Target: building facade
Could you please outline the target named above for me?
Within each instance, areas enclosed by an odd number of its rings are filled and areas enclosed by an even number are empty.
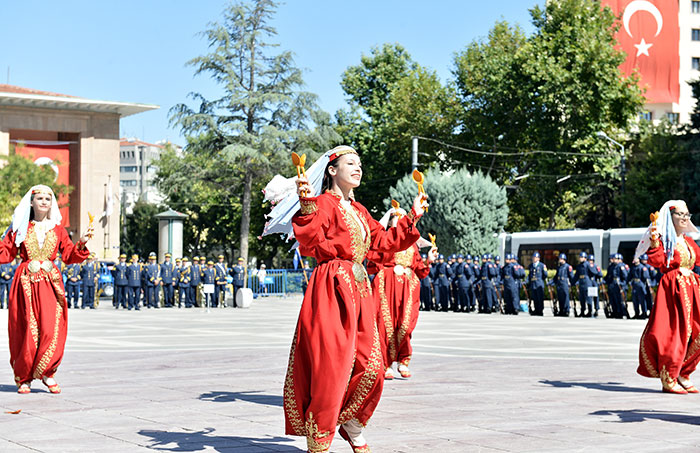
[[[159,193],[154,183],[156,172],[154,162],[165,148],[165,144],[154,144],[145,142],[132,138],[121,138],[120,143],[120,168],[119,175],[120,193],[127,212],[131,211],[136,201],[140,200],[150,203],[160,203],[164,197]]]
[[[106,215],[110,194],[118,194],[120,169],[119,138],[119,120],[123,117],[159,108],[155,105],[95,100],[8,85],[0,85],[0,155],[7,155],[11,152],[20,153],[38,163],[52,165],[57,174],[57,182],[70,184],[74,189],[66,199],[59,199],[63,215],[63,224],[75,241],[88,227],[88,211],[95,216],[95,234],[89,246],[100,258],[114,258],[119,252],[119,210],[114,206],[111,215]]]

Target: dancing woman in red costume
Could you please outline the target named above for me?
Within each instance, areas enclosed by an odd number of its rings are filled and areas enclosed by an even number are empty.
[[[0,243],[0,263],[9,263],[19,254],[22,261],[17,269],[10,292],[8,326],[10,359],[19,393],[29,393],[32,380],[39,379],[46,385],[51,393],[60,393],[61,389],[53,378],[62,359],[66,339],[67,317],[65,291],[61,274],[53,263],[59,253],[66,264],[80,263],[90,254],[85,245],[92,233],[91,227],[75,246],[61,224],[61,215],[53,191],[45,185],[33,186],[24,197],[14,212],[11,228]]]
[[[372,282],[372,288],[378,303],[378,326],[383,344],[385,375],[385,379],[393,379],[392,364],[398,361],[398,371],[403,378],[412,377],[408,366],[412,357],[411,336],[417,324],[420,304],[420,280],[429,273],[430,268],[421,258],[418,246],[414,243],[407,249],[394,253],[385,253],[371,252],[368,256],[372,270],[376,275]],[[384,218],[379,222],[385,226],[396,227],[400,218],[407,214],[400,208],[392,208],[388,213],[389,219]],[[435,261],[436,249],[432,249],[428,255],[428,262]]]
[[[293,204],[291,211],[280,202],[275,210],[296,213],[292,219],[294,234],[299,243],[301,255],[314,257],[319,262],[311,278],[302,305],[291,349],[284,389],[284,405],[287,434],[305,436],[309,452],[324,452],[329,450],[337,426],[342,437],[349,442],[354,452],[370,452],[362,432],[379,401],[383,385],[383,361],[379,335],[376,324],[376,306],[366,271],[362,263],[369,250],[390,253],[406,249],[420,237],[415,223],[423,213],[426,197],[418,196],[409,215],[400,220],[397,227],[386,231],[362,205],[353,200],[352,190],[359,186],[362,176],[360,159],[353,147],[341,146],[329,151],[308,170],[309,177],[299,177],[297,186],[300,211]],[[266,233],[277,231],[280,219],[273,210]]]
[[[700,288],[698,276],[692,271],[694,266],[700,266],[700,249],[686,233],[698,231],[691,221],[687,206],[683,200],[672,200],[664,204],[658,214],[658,220],[652,224],[638,246],[635,254],[636,258],[646,251],[651,265],[660,268],[663,274],[649,320],[640,342],[638,374],[648,377],[660,378],[663,392],[678,394],[698,393],[698,389],[694,386],[689,377],[695,370],[700,359]]]

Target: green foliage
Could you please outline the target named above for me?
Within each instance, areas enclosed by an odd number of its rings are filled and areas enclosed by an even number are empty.
[[[429,196],[430,209],[419,222],[419,228],[426,239],[428,233],[436,234],[438,247],[445,253],[455,253],[464,252],[481,254],[486,253],[495,253],[498,246],[497,234],[502,232],[508,218],[508,209],[505,189],[499,186],[489,177],[478,172],[473,174],[463,169],[445,175],[436,169],[426,171],[424,188]],[[397,200],[404,207],[409,208],[417,192],[417,187],[409,175],[398,181],[395,187],[390,189],[391,198]],[[384,201],[386,209],[390,208],[390,198]]]
[[[124,223],[124,230],[120,239],[121,249],[121,253],[126,253],[128,257],[137,252],[141,257],[148,256],[149,252],[154,252],[158,253],[158,220],[153,216],[167,209],[160,206],[139,200],[135,204],[133,208],[133,213],[122,219]]]
[[[614,33],[619,26],[609,8],[601,9],[598,3],[585,0],[563,0],[547,3],[544,9],[537,6],[531,10],[534,34],[526,37],[519,28],[500,22],[491,31],[487,40],[471,44],[456,56],[454,73],[463,111],[461,115],[461,140],[484,152],[480,154],[465,153],[459,150],[450,153],[453,160],[462,161],[476,168],[483,168],[499,182],[517,187],[509,198],[511,212],[508,228],[512,230],[550,228],[573,225],[581,206],[580,200],[592,201],[606,197],[619,186],[618,151],[596,136],[597,131],[625,131],[644,103],[636,77],[621,77],[618,68],[626,56],[616,48]],[[556,184],[556,178],[572,175],[564,184]],[[532,150],[508,156],[504,154],[513,150]],[[515,180],[516,176],[530,174],[530,178]],[[539,153],[535,150],[551,150],[555,153]],[[578,200],[572,208],[571,199]]]
[[[386,44],[371,50],[370,55],[363,55],[359,65],[349,67],[342,76],[341,86],[349,98],[349,109],[337,111],[338,132],[346,143],[356,148],[361,153],[365,176],[363,184],[355,191],[358,198],[375,216],[382,208],[382,201],[386,194],[376,188],[394,184],[411,170],[411,137],[418,136],[439,139],[444,139],[450,136],[456,125],[456,110],[458,106],[453,89],[443,86],[435,73],[417,65],[403,47],[397,44]],[[420,165],[427,167],[436,160],[440,147],[429,141],[420,144]]]
[[[55,173],[49,165],[38,166],[31,160],[15,153],[12,147],[9,156],[0,156],[0,224],[4,230],[11,224],[13,211],[28,190],[35,185],[43,184],[51,187],[56,195],[68,194],[72,191],[72,187],[54,183]]]
[[[203,34],[209,45],[210,52],[187,62],[195,68],[195,74],[208,74],[222,87],[222,93],[217,99],[208,99],[198,92],[190,95],[199,105],[196,109],[181,103],[171,109],[171,121],[179,126],[189,139],[183,157],[169,156],[166,167],[159,176],[161,187],[168,196],[167,202],[175,207],[197,212],[188,234],[197,247],[203,240],[208,244],[233,244],[237,241],[230,235],[231,225],[240,225],[238,241],[241,257],[248,259],[251,225],[251,203],[260,201],[258,189],[277,171],[293,174],[290,158],[291,151],[324,150],[340,140],[330,126],[330,117],[317,109],[315,95],[301,90],[303,84],[302,71],[295,66],[292,53],[287,51],[273,52],[278,46],[270,41],[277,33],[270,24],[278,4],[271,0],[258,0],[248,3],[236,3],[226,7],[221,23],[211,23]],[[185,196],[171,195],[174,190],[189,191]],[[183,176],[192,187],[183,189]],[[179,182],[177,190],[170,186]]]

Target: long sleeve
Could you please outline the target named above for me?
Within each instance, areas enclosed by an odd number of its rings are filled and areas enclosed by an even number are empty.
[[[398,221],[397,226],[385,230],[383,226],[371,216],[367,210],[362,206],[356,203],[355,206],[360,208],[361,216],[363,214],[369,226],[372,241],[371,242],[370,250],[381,252],[391,252],[393,253],[405,250],[417,242],[420,237],[420,233],[416,227],[414,219],[408,216],[404,216]]]
[[[648,263],[655,267],[659,268],[664,267],[666,263],[666,259],[664,250],[662,245],[656,246],[658,247],[651,248],[647,251],[648,259]]]
[[[420,254],[420,250],[416,247],[414,247],[413,262],[411,266],[414,270],[419,279],[423,279],[428,275],[430,271],[430,267],[425,263],[423,261]]]
[[[328,203],[324,202],[320,196],[316,197],[306,198],[300,198],[301,210],[294,215],[292,220],[294,232],[296,238],[300,245],[300,253],[304,256],[313,256],[319,261],[325,261],[336,257],[336,251],[331,242],[327,240],[326,233],[330,225],[331,218]]]
[[[56,232],[59,236],[59,249],[61,253],[62,261],[66,264],[82,263],[89,255],[90,253],[86,247],[78,245],[74,245],[64,227],[60,226],[56,226]]]
[[[18,249],[14,242],[15,240],[16,234],[10,230],[7,233],[4,238],[0,243],[0,263],[10,263],[17,256]]]

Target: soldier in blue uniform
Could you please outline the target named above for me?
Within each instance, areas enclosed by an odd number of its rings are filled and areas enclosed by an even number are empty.
[[[467,289],[466,293],[467,299],[467,312],[475,312],[477,304],[475,285],[477,281],[477,276],[475,273],[475,268],[473,264],[472,257],[470,254],[465,254],[465,264],[464,268],[465,276],[467,279]]]
[[[215,287],[216,283],[216,270],[214,267],[214,262],[210,260],[207,263],[207,267],[203,270],[202,277],[202,283],[205,285],[211,285]],[[205,296],[205,304],[208,308],[214,303],[214,293],[209,293],[205,291],[204,298]]]
[[[511,260],[514,266],[514,272],[515,284],[516,288],[514,295],[515,299],[514,303],[516,303],[518,311],[526,311],[521,309],[520,296],[520,289],[523,285],[523,280],[526,279],[526,273],[524,267],[517,261],[517,257],[513,254],[510,254]]]
[[[141,291],[142,269],[141,265],[138,260],[139,258],[138,254],[133,254],[132,257],[131,263],[127,268],[128,292],[128,310],[140,310],[140,297]]]
[[[621,268],[621,267],[617,262],[617,254],[611,254],[606,276],[605,277],[605,282],[607,285],[608,293],[611,309],[611,317],[617,319],[623,318],[622,303]]]
[[[570,287],[573,276],[573,268],[566,261],[567,257],[562,252],[559,256],[559,264],[554,278],[557,293],[557,297],[559,304],[559,310],[558,315],[564,317],[568,317],[570,309]]]
[[[95,309],[94,302],[95,292],[95,288],[97,281],[97,263],[94,262],[95,255],[91,253],[86,261],[83,265],[80,271],[80,275],[82,284],[82,296],[81,309],[88,307],[91,309]]]
[[[591,286],[599,289],[600,285],[603,280],[603,276],[602,269],[595,262],[595,256],[591,253],[588,257],[588,261],[591,267]],[[593,316],[597,318],[600,307],[599,305],[600,295],[592,297],[594,308]]]
[[[661,274],[658,270],[649,264],[648,263],[648,255],[645,253],[640,256],[640,261],[643,266],[645,266],[649,275],[649,278],[646,282],[646,307],[647,311],[646,316],[648,317],[649,313],[653,307],[655,290],[659,277],[660,279]]]
[[[218,261],[215,266],[215,269],[217,274],[215,290],[214,301],[214,307],[217,307],[219,302],[224,303],[222,299],[225,295],[225,286],[227,283],[226,277],[227,275],[227,270],[226,266],[224,262],[224,255],[218,255]]]
[[[11,263],[0,264],[0,309],[4,308],[5,302],[7,302],[9,309],[9,289],[12,282],[14,271],[13,267]]]
[[[151,252],[149,255],[148,263],[145,267],[144,271],[146,284],[145,291],[144,305],[148,308],[159,308],[158,292],[161,281],[160,276],[160,269],[155,252]]]
[[[477,307],[480,303],[481,297],[481,280],[480,276],[481,272],[481,267],[479,255],[475,254],[471,265],[473,276],[474,274],[474,279],[472,283],[473,297],[474,302]]]
[[[65,279],[66,303],[68,308],[79,308],[79,301],[81,281],[80,280],[81,268],[80,264],[72,264],[65,267],[63,272]]]
[[[451,276],[451,269],[447,263],[445,262],[444,255],[438,255],[438,263],[435,265],[434,270],[433,278],[435,294],[435,307],[436,311],[447,311],[449,302],[449,279]]]
[[[480,303],[480,313],[491,313],[499,310],[499,302],[494,283],[498,273],[498,270],[496,266],[491,260],[491,254],[484,254],[482,257],[482,264],[480,273],[481,285],[481,293],[482,297]]]
[[[239,257],[236,265],[229,270],[229,274],[232,278],[233,294],[233,305],[235,309],[236,305],[236,297],[238,290],[244,287],[245,281],[245,260],[241,257]],[[311,276],[308,271],[308,262],[305,260],[303,264],[304,268],[304,272],[306,273],[306,277],[302,276],[302,281],[304,285],[306,282]],[[303,288],[304,293],[306,288]]]
[[[176,258],[175,263],[173,270],[173,289],[174,293],[173,306],[175,302],[176,297],[178,302],[178,307],[180,306],[179,289],[179,281],[180,273],[182,266],[182,262],[181,258]]]
[[[173,307],[174,289],[173,283],[174,279],[174,267],[171,261],[171,253],[165,253],[164,262],[160,264],[160,271],[161,283],[163,290],[163,307]]]
[[[505,254],[504,259],[504,266],[500,269],[501,279],[503,282],[503,290],[504,314],[510,314],[517,315],[519,310],[519,287],[516,281],[516,267],[512,259],[512,254]]]
[[[580,316],[585,317],[592,317],[594,312],[593,307],[593,298],[588,295],[588,288],[593,286],[592,280],[595,276],[595,272],[592,266],[588,261],[588,256],[586,252],[582,251],[579,255],[579,263],[576,268],[572,281],[572,285],[578,285],[579,300],[581,309]]]
[[[633,265],[628,275],[627,281],[630,285],[632,289],[632,298],[635,314],[634,319],[647,319],[647,313],[646,299],[647,291],[647,285],[650,278],[647,267],[640,263],[640,259],[636,258],[633,261]]]
[[[547,277],[547,268],[540,260],[540,252],[535,252],[532,257],[532,262],[528,268],[528,287],[534,306],[534,308],[531,314],[537,316],[543,316],[544,306],[544,282]]]
[[[114,267],[111,272],[113,277],[115,290],[114,289],[113,301],[113,305],[117,310],[120,306],[125,309],[127,308],[128,278],[128,267],[126,261],[126,254],[121,254],[119,257],[119,261]]]
[[[205,257],[193,257],[193,263],[191,267],[190,280],[190,297],[194,306],[200,306],[201,301],[200,290],[200,284],[202,283],[203,271],[205,267]]]
[[[471,292],[471,284],[469,281],[471,270],[464,261],[464,256],[461,254],[457,254],[456,261],[452,269],[454,274],[453,281],[456,287],[455,294],[455,304],[454,311],[468,312],[469,300],[469,292]]]
[[[420,280],[420,309],[424,311],[430,311],[432,308],[432,276],[434,268],[428,261],[427,254],[422,254],[421,257],[425,265],[430,269],[428,273],[424,278]]]
[[[184,304],[185,308],[190,308],[193,302],[190,297],[190,291],[191,269],[188,258],[184,257],[182,259],[182,265],[180,269],[178,279],[179,294],[178,309]]]

